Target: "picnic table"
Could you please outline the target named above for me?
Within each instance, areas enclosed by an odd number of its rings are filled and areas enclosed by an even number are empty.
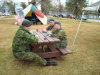
[[[53,46],[57,43],[61,41],[57,38],[56,38],[49,36],[45,37],[44,35],[47,35],[47,33],[44,33],[40,30],[36,31],[38,32],[34,32],[34,35],[38,35],[38,43],[32,44],[32,52],[33,52],[39,55],[40,57],[45,58],[50,58],[55,57],[57,59],[62,59],[61,56],[66,54],[68,53],[63,53],[59,50],[58,50]],[[50,51],[48,51],[44,50],[45,45],[48,49],[49,48]]]

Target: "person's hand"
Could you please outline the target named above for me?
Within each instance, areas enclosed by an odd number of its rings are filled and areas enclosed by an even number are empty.
[[[45,29],[43,29],[42,32],[45,33],[48,31]]]
[[[40,37],[37,35],[35,35],[35,37]]]
[[[37,32],[35,29],[34,32]]]
[[[48,31],[47,33],[51,35],[52,33],[52,31]]]
[[[33,34],[35,32],[32,30],[28,32],[32,33],[30,34]]]

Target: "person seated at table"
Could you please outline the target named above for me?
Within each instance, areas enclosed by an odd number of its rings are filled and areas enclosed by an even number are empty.
[[[60,42],[55,45],[55,46],[58,50],[61,49],[65,49],[66,48],[68,43],[67,42],[67,36],[65,32],[61,27],[61,23],[59,22],[55,22],[54,29],[52,31],[51,35],[52,37],[56,37],[61,40],[60,41]],[[65,50],[67,51],[67,54],[69,54],[73,52],[69,50]]]
[[[54,66],[58,64],[54,62],[48,62],[44,59],[43,59],[38,55],[30,51],[32,50],[31,44],[37,43],[38,42],[38,38],[33,35],[29,32],[30,30],[30,26],[32,25],[30,21],[26,19],[25,19],[22,24],[22,26],[20,26],[16,33],[12,43],[12,46],[13,54],[15,58],[25,60],[34,61],[41,64],[41,65],[50,66]]]
[[[57,49],[64,48],[66,48],[67,44],[67,38],[65,37],[67,37],[65,32],[64,31],[61,27],[61,23],[59,22],[55,22],[54,28],[53,28],[51,36],[54,37],[58,37],[56,38],[60,39],[60,42],[55,45]]]
[[[45,29],[43,29],[43,32],[47,32],[52,30],[54,28],[55,20],[54,19],[50,19],[49,22],[49,26]]]

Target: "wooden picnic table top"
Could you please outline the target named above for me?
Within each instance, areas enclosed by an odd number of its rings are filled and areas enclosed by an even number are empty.
[[[35,33],[33,34],[38,36],[38,44],[43,43],[50,43],[59,42],[60,40],[58,38],[52,37],[48,34],[46,33],[44,33],[40,30],[36,31],[38,32],[33,32]],[[47,36],[48,37],[45,36],[46,34]]]
[[[43,58],[49,58],[56,57],[58,59],[63,59],[61,57],[62,55],[66,55],[67,53],[66,54],[64,49],[63,52],[57,49],[56,49],[54,45],[59,42],[61,41],[57,38],[49,36],[49,34],[47,33],[43,33],[42,30],[39,30],[33,33],[35,34],[32,35],[37,35],[38,37],[38,43],[34,44],[32,44],[32,52],[36,53]],[[44,52],[44,51],[44,47],[45,45],[51,50],[48,52]],[[39,49],[41,45],[42,49],[43,50],[41,50]],[[42,51],[43,51],[42,53],[41,51]]]

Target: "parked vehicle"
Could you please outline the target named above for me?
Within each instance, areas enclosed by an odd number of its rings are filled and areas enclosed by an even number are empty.
[[[83,20],[87,20],[87,18],[85,16],[81,17],[81,16],[74,19],[81,20],[82,19]]]
[[[57,16],[59,16],[59,17],[63,18],[63,15],[61,14]]]
[[[67,15],[67,18],[74,19],[75,19],[75,16]]]
[[[86,20],[88,19],[84,16],[83,15],[82,20]]]
[[[53,17],[59,17],[57,15],[53,15]]]

